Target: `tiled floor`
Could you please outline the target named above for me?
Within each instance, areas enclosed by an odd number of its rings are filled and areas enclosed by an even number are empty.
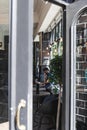
[[[9,123],[7,122],[0,124],[0,130],[9,130]]]

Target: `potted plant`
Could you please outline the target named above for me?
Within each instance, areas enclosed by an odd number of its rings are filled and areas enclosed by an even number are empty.
[[[53,75],[55,84],[60,84],[61,86],[62,82],[62,56],[60,56],[56,55],[50,62],[50,71],[52,74]]]

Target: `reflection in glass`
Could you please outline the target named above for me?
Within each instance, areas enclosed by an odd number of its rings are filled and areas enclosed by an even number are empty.
[[[8,120],[8,52],[9,36],[9,1],[7,0],[0,0],[0,123],[7,122]]]
[[[84,11],[83,12],[78,19],[76,27],[76,114],[77,130],[81,128],[81,130],[82,130],[83,127],[85,129],[84,125],[86,124],[87,120],[87,10],[86,10]]]

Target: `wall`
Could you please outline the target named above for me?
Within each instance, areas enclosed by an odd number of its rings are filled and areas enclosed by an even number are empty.
[[[0,25],[0,42],[2,42],[2,47],[0,47],[0,50],[4,50],[4,37],[5,35],[9,35],[9,29],[8,25]]]

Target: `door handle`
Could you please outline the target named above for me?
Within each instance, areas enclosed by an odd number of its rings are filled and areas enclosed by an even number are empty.
[[[20,114],[21,108],[25,108],[26,106],[26,101],[23,99],[21,99],[18,105],[17,111],[16,114],[16,124],[18,129],[21,130],[26,130],[26,126],[22,124],[20,124]]]

